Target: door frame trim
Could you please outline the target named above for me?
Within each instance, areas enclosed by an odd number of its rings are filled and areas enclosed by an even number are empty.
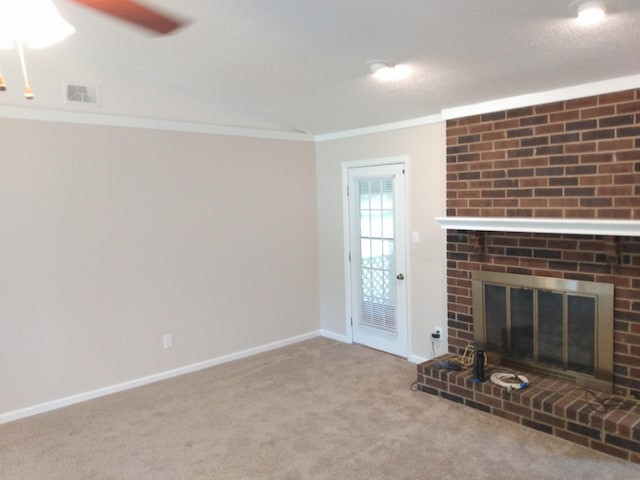
[[[411,278],[409,248],[409,221],[410,215],[409,210],[409,156],[405,155],[384,157],[360,160],[344,161],[341,166],[342,172],[342,185],[343,243],[343,259],[345,294],[345,337],[347,343],[353,343],[352,310],[351,268],[349,259],[350,249],[349,199],[347,194],[349,183],[349,168],[371,167],[400,164],[404,166],[406,178],[405,185],[405,225],[401,225],[405,232],[405,245],[407,286],[406,290],[407,342],[407,359],[413,358],[412,342],[412,331],[410,291],[410,283]]]

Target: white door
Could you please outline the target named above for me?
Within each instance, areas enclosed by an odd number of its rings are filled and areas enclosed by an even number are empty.
[[[348,168],[350,277],[351,283],[351,317],[353,342],[407,358],[408,346],[406,266],[405,221],[405,164],[385,165]]]

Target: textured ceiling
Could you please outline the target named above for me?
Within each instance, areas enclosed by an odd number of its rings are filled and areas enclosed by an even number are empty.
[[[190,20],[189,25],[169,36],[155,37],[142,30],[64,0],[54,0],[64,17],[76,27],[76,34],[47,50],[26,52],[30,78],[37,99],[27,103],[21,96],[21,75],[16,52],[0,52],[0,61],[10,89],[0,95],[0,105],[194,122],[215,125],[322,134],[417,118],[440,113],[442,109],[529,93],[640,74],[640,0],[607,0],[608,15],[603,23],[593,28],[580,27],[570,12],[571,0],[158,0],[145,2]],[[389,84],[380,84],[369,75],[367,63],[374,60],[408,64],[415,70],[411,79]],[[100,104],[96,106],[71,105],[63,101],[64,82],[99,86]]]

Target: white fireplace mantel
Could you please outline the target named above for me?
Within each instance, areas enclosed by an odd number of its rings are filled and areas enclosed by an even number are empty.
[[[435,220],[445,229],[484,231],[518,232],[593,235],[626,236],[640,237],[640,220],[566,219],[562,218],[484,217],[436,217]]]

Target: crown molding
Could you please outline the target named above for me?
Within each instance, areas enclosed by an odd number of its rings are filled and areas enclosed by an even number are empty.
[[[361,128],[316,135],[313,140],[319,142],[335,140],[397,130],[412,127],[436,123],[452,119],[510,109],[561,101],[626,90],[640,87],[640,75],[630,75],[632,76],[621,77],[550,90],[492,100],[484,102],[443,109],[441,113],[413,119]]]
[[[640,74],[544,91],[444,109],[440,113],[407,120],[315,135],[302,132],[226,126],[202,123],[89,113],[18,107],[0,106],[0,118],[6,118],[93,125],[149,129],[193,133],[314,142],[321,142],[363,136],[442,122],[446,120],[510,109],[621,91],[640,87]]]
[[[0,118],[5,118],[40,121],[102,126],[109,126],[190,133],[272,139],[314,142],[314,136],[307,133],[254,128],[223,126],[201,123],[123,116],[41,109],[16,107],[0,106]]]
[[[592,96],[631,89],[640,88],[640,75],[632,75],[630,76],[622,77],[556,89],[521,95],[445,109],[442,110],[442,118],[446,120],[523,107]]]
[[[441,122],[443,119],[440,114],[436,114],[427,116],[401,121],[348,130],[316,135],[313,140],[320,142],[341,139],[391,131]]]

